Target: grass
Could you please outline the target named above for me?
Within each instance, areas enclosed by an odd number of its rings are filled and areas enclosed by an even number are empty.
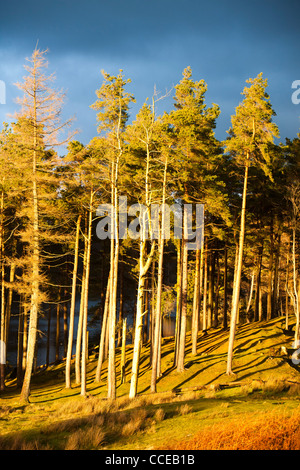
[[[80,387],[73,385],[71,390],[66,390],[64,384],[64,364],[59,364],[38,372],[33,379],[29,405],[20,403],[14,380],[10,381],[0,398],[0,449],[28,449],[57,450],[106,449],[112,450],[155,449],[300,449],[299,433],[300,401],[300,386],[299,367],[293,367],[291,361],[281,351],[281,347],[291,348],[292,338],[285,333],[283,317],[269,321],[243,325],[237,329],[233,366],[235,377],[225,375],[228,332],[220,329],[213,330],[206,335],[199,334],[197,357],[192,357],[190,338],[186,339],[186,371],[180,374],[172,367],[173,353],[173,338],[164,339],[162,347],[162,375],[158,381],[156,394],[150,394],[149,387],[151,376],[149,365],[149,344],[142,348],[138,396],[132,400],[128,399],[132,346],[127,347],[127,383],[120,385],[120,357],[117,353],[117,401],[106,400],[106,366],[100,385],[93,382],[97,360],[95,354],[90,354],[87,378],[87,397],[80,397]]]

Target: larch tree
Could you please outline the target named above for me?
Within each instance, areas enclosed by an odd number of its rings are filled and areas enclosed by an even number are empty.
[[[230,325],[230,332],[228,345],[227,366],[226,373],[229,375],[233,374],[232,367],[234,341],[235,335],[239,304],[245,232],[246,202],[249,167],[252,163],[261,167],[264,172],[272,178],[271,169],[271,154],[268,149],[273,143],[275,137],[279,135],[277,125],[273,123],[272,118],[275,114],[272,108],[269,95],[266,93],[267,81],[260,73],[256,78],[247,80],[250,86],[243,89],[244,100],[236,109],[236,113],[232,118],[232,125],[228,132],[229,136],[225,143],[225,149],[235,158],[236,163],[244,166],[244,178],[240,219],[239,244],[237,250],[235,272],[233,286]]]
[[[30,385],[35,353],[39,307],[44,298],[41,287],[42,278],[41,265],[42,261],[41,254],[43,234],[43,229],[40,223],[41,215],[41,198],[39,192],[39,181],[44,175],[46,171],[50,173],[56,163],[55,158],[45,158],[45,150],[51,146],[59,144],[59,134],[62,129],[69,125],[72,119],[62,123],[60,117],[64,96],[62,92],[53,89],[51,85],[54,79],[54,75],[45,75],[48,64],[45,58],[47,51],[42,51],[36,48],[29,60],[29,65],[25,66],[27,73],[22,83],[17,83],[18,88],[24,92],[23,98],[18,100],[21,106],[21,110],[18,117],[23,119],[24,124],[22,130],[25,142],[30,173],[31,197],[28,214],[31,235],[28,239],[28,253],[30,253],[31,263],[30,272],[31,276],[30,313],[26,369],[20,397],[22,401],[28,401],[30,390]]]

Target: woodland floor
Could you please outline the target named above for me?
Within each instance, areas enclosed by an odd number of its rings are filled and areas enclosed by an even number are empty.
[[[178,374],[173,367],[173,338],[164,338],[162,348],[162,375],[158,381],[156,394],[151,394],[149,388],[151,373],[149,365],[149,344],[142,347],[138,395],[133,401],[128,398],[131,365],[132,347],[128,346],[126,353],[127,365],[126,383],[120,386],[120,353],[117,354],[117,400],[113,402],[106,400],[106,363],[103,369],[102,383],[98,384],[94,382],[97,360],[97,351],[91,351],[89,355],[86,398],[80,396],[80,386],[73,385],[69,391],[64,388],[64,363],[50,366],[47,370],[40,370],[33,378],[29,405],[19,402],[20,391],[13,380],[7,382],[6,390],[0,395],[0,450],[87,450],[91,449],[108,450],[198,449],[279,450],[300,450],[300,366],[293,365],[291,360],[293,333],[284,330],[285,318],[279,317],[268,322],[258,322],[238,327],[235,344],[233,367],[235,376],[226,376],[228,330],[214,329],[205,334],[199,333],[198,354],[192,357],[190,337],[186,339],[186,371]]]

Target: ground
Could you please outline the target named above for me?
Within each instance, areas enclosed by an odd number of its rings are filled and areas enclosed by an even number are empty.
[[[106,400],[106,364],[104,364],[102,381],[99,385],[94,382],[97,359],[97,350],[92,351],[89,357],[87,383],[87,397],[80,397],[80,387],[73,384],[70,390],[64,389],[64,362],[54,365],[45,370],[40,370],[33,379],[29,404],[21,403],[19,399],[20,391],[16,389],[15,380],[8,381],[5,392],[0,396],[0,449],[47,449],[51,450],[104,449],[108,450],[169,449],[231,449],[284,448],[300,450],[299,418],[300,414],[300,368],[291,361],[293,333],[285,330],[285,318],[279,317],[270,321],[247,324],[238,327],[235,344],[233,366],[234,376],[226,376],[228,330],[214,329],[204,334],[199,332],[197,356],[192,356],[190,337],[187,335],[185,372],[179,374],[173,367],[174,338],[164,338],[162,348],[162,375],[158,381],[156,394],[151,394],[149,387],[151,376],[149,364],[149,344],[142,347],[138,395],[133,401],[128,398],[132,349],[129,345],[126,352],[127,366],[126,384],[120,385],[120,353],[117,354],[117,400],[113,402]],[[293,318],[289,321],[293,327]]]

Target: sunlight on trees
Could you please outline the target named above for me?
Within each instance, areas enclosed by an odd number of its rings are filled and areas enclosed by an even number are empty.
[[[299,177],[300,135],[283,143],[276,143],[279,134],[263,74],[249,79],[233,115],[227,139],[221,143],[214,134],[221,109],[217,104],[207,105],[205,97],[209,85],[203,80],[194,80],[191,67],[185,67],[181,79],[174,88],[174,108],[161,115],[157,115],[157,103],[167,97],[154,90],[152,100],[146,100],[134,117],[130,115],[131,104],[135,102],[134,96],[126,90],[131,82],[121,71],[115,76],[102,70],[102,83],[96,93],[97,99],[90,107],[96,111],[98,133],[86,146],[74,139],[74,131],[64,136],[63,131],[71,127],[72,120],[60,121],[65,94],[53,88],[54,76],[47,73],[46,52],[35,48],[25,67],[27,76],[17,85],[24,95],[19,99],[20,109],[11,125],[4,123],[0,136],[0,252],[1,318],[0,327],[1,355],[5,356],[8,340],[14,344],[15,358],[0,363],[0,391],[5,390],[7,378],[15,366],[21,401],[28,402],[32,377],[40,366],[48,366],[52,362],[51,351],[56,350],[55,362],[65,360],[65,388],[80,385],[80,394],[86,397],[90,385],[87,381],[90,352],[97,353],[93,387],[105,383],[108,399],[115,400],[119,384],[128,384],[129,399],[139,394],[139,379],[146,367],[151,371],[150,391],[155,393],[163,370],[161,364],[161,348],[165,335],[174,336],[173,367],[179,375],[185,371],[187,353],[191,362],[198,357],[198,347],[208,330],[228,332],[226,374],[234,374],[234,344],[236,329],[245,322],[258,322],[282,316],[288,332],[291,318],[295,318],[294,345],[299,344],[300,333],[299,228]],[[203,245],[194,250],[188,250],[189,234],[184,209],[185,204],[204,204]],[[137,210],[135,238],[120,232],[124,199]],[[154,204],[161,208],[174,205],[177,209],[170,217],[161,209],[156,221],[151,209]],[[101,240],[97,235],[97,225],[100,221],[107,237]],[[61,143],[68,144],[65,155],[59,156],[56,150]],[[149,347],[149,358],[141,363],[141,350]],[[46,340],[46,360],[41,356],[42,340]],[[132,358],[128,362],[126,348],[130,344],[133,351]],[[163,238],[170,218],[170,239]],[[116,349],[121,347],[121,363],[116,361]],[[128,210],[126,221],[132,223],[133,215]],[[191,339],[191,352],[186,349],[187,338]],[[175,224],[177,228],[181,237],[175,236]],[[196,224],[195,212],[190,223]],[[107,375],[102,372],[107,364]]]

